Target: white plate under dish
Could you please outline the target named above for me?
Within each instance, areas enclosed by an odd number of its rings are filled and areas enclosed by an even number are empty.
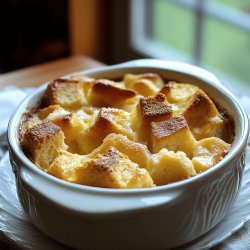
[[[64,246],[49,238],[38,230],[31,222],[21,207],[17,196],[15,178],[10,166],[8,153],[0,160],[0,233],[3,233],[2,237],[11,244],[17,246],[22,249],[41,250],[45,249],[50,250],[64,250],[71,249],[65,246]],[[235,203],[232,207],[227,215],[222,222],[206,234],[190,243],[178,248],[178,250],[184,249],[189,250],[193,249],[200,250],[208,249],[218,244],[228,238],[235,232],[241,228],[250,217],[250,201],[249,197],[250,189],[250,157],[249,146],[246,158],[246,166],[244,172],[241,189],[238,197]]]

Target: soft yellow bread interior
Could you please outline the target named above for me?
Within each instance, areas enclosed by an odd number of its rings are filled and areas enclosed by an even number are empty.
[[[79,179],[80,179],[84,171],[84,168],[86,168],[86,166],[90,161],[89,157],[82,156],[78,154],[74,154],[64,150],[63,150],[61,151],[60,151],[57,157],[55,157],[49,168],[47,170],[48,173],[54,176],[63,180],[75,183],[79,183]]]
[[[167,120],[159,122],[151,122],[151,148],[153,153],[158,153],[163,147],[176,152],[179,151],[183,151],[188,157],[192,157],[194,148],[196,144],[196,140],[189,129],[187,122],[183,116],[174,116]]]
[[[163,185],[189,178],[210,168],[220,161],[230,150],[234,135],[233,123],[230,123],[225,111],[221,111],[204,91],[198,87],[188,83],[164,82],[160,75],[154,73],[128,74],[117,80],[89,78],[81,74],[73,74],[67,79],[57,79],[49,83],[39,107],[35,107],[23,115],[19,128],[19,137],[21,145],[26,155],[40,168],[50,174],[65,181],[86,185],[105,188],[142,188]]]
[[[107,150],[110,146],[114,147],[124,154],[127,155],[130,160],[138,164],[141,168],[145,168],[146,166],[147,161],[151,155],[150,152],[146,146],[140,143],[129,140],[126,136],[119,134],[112,133],[112,134],[107,135],[100,146],[94,150],[89,155],[90,158],[94,157],[98,154],[102,153]]]
[[[130,114],[126,111],[113,108],[101,108],[96,118],[88,128],[82,131],[77,139],[78,143],[82,153],[87,154],[91,152],[96,148],[101,145],[102,141],[108,134],[113,133],[121,134],[126,135],[129,139],[133,140],[135,135],[133,131],[130,126],[131,123],[130,118]]]
[[[213,137],[209,137],[211,138],[206,138],[199,141],[198,141],[195,149],[193,153],[193,156],[192,161],[194,166],[197,173],[202,172],[206,170],[214,165],[222,159],[228,152],[230,148],[230,144],[228,144],[219,138]]]
[[[147,169],[152,177],[155,184],[158,185],[162,185],[182,180],[193,176],[196,175],[196,172],[193,165],[192,161],[182,152],[178,152],[168,151],[167,149],[163,148],[160,152],[153,155],[149,160],[147,165]]]
[[[110,147],[102,153],[95,154],[95,157],[90,158],[85,156],[82,156],[63,151],[56,157],[48,169],[48,173],[59,178],[67,181],[85,185],[108,188],[136,188],[150,187],[154,186],[153,180],[145,168],[140,168],[139,165],[129,160],[129,158],[124,154],[120,152],[114,147]]]
[[[150,187],[154,186],[153,180],[146,169],[138,167],[139,165],[129,160],[129,158],[124,154],[120,152],[114,147],[110,147],[102,154],[97,154],[96,158],[92,159],[91,163],[87,165],[87,167],[85,170],[86,173],[85,178],[82,179],[81,183],[86,185],[103,187],[116,188],[125,188],[146,187]]]
[[[184,83],[170,82],[163,86],[163,87],[160,92],[164,94],[166,97],[169,103],[172,104],[173,112],[178,115],[183,114],[183,112],[187,104],[190,99],[199,89],[198,87],[190,84]]]
[[[161,89],[164,85],[164,82],[162,78],[158,74],[154,73],[147,73],[139,74],[135,74],[127,73],[129,74],[125,74],[123,78],[123,81],[126,88],[132,88],[134,83],[134,82],[142,80],[144,81],[146,80],[151,82],[155,88],[157,88],[159,93],[160,87]],[[143,85],[144,87],[144,84]]]

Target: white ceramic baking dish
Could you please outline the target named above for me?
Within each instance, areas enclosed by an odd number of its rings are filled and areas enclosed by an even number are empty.
[[[79,249],[167,249],[184,244],[206,233],[221,221],[234,201],[240,188],[241,178],[245,162],[245,153],[249,128],[249,122],[246,114],[234,96],[226,90],[215,76],[205,70],[189,65],[176,62],[146,59],[133,61],[117,65],[98,68],[80,72],[88,76],[98,78],[120,78],[126,73],[156,72],[165,78],[194,84],[202,88],[223,108],[232,116],[235,122],[235,139],[230,152],[220,162],[210,169],[189,179],[168,185],[151,188],[123,190],[98,188],[68,183],[47,174],[38,168],[25,156],[20,147],[18,139],[18,124],[23,113],[39,101],[45,90],[46,84],[37,89],[34,93],[24,100],[11,118],[8,129],[8,136],[10,152],[10,158],[16,178],[18,194],[22,205],[34,224],[42,231],[49,236],[60,242]]]

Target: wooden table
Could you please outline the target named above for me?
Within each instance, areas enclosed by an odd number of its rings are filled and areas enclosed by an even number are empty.
[[[96,67],[104,65],[102,63],[88,57],[78,55],[80,56],[74,56],[67,58],[47,63],[15,71],[9,73],[1,74],[0,77],[0,89],[4,87],[4,86],[13,85],[21,87],[26,87],[31,86],[29,87],[39,86],[40,84],[52,79],[71,73],[82,70]]]

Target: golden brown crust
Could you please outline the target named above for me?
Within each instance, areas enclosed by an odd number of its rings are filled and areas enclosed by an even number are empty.
[[[216,107],[204,91],[191,84],[169,81],[164,87],[164,81],[158,74],[152,73],[145,74],[127,74],[115,81],[104,79],[94,79],[79,75],[71,76],[71,79],[58,79],[51,81],[46,90],[44,97],[45,107],[41,106],[32,114],[23,116],[19,131],[23,149],[27,156],[40,168],[47,172],[64,180],[85,185],[109,188],[124,188],[147,187],[156,185],[161,185],[191,177],[196,173],[193,167],[194,161],[198,169],[208,157],[202,150],[197,151],[198,140],[212,136],[222,138],[223,134],[224,122]],[[210,165],[216,164],[228,151],[221,151],[219,156]],[[208,150],[212,141],[208,140],[204,148]],[[211,154],[217,150],[215,146],[223,144],[214,143],[215,147],[210,150]]]
[[[187,109],[185,110],[183,114],[187,120],[187,121],[191,123],[195,122],[199,123],[212,116],[214,116],[218,114],[218,112],[214,104],[210,99],[205,93],[204,91],[200,90],[198,90],[192,97],[190,101],[189,102]]]
[[[83,87],[82,86],[80,81],[72,79],[63,79],[59,78],[54,80],[50,82],[45,92],[45,93],[44,97],[42,101],[42,105],[43,107],[55,104],[59,104],[62,106],[68,106],[73,105],[77,102],[79,102],[83,101],[84,97]],[[68,96],[70,92],[71,96]]]
[[[106,99],[106,98],[110,98],[115,99],[118,101],[122,101],[135,96],[136,95],[135,91],[127,89],[120,87],[114,82],[110,80],[102,79],[95,81],[93,87],[93,92],[102,96]]]
[[[148,119],[157,118],[155,119],[160,118],[166,119],[169,118],[172,114],[172,110],[171,106],[166,103],[166,99],[164,95],[160,93],[153,97],[149,97],[141,99],[139,105],[140,103],[140,107],[141,113],[142,118],[150,118]]]
[[[96,155],[102,153],[107,150],[110,146],[114,147],[122,153],[128,156],[128,157],[131,161],[136,163],[141,167],[145,167],[148,159],[150,155],[148,148],[144,145],[140,143],[129,140],[125,135],[112,133],[108,135],[107,135],[103,141],[104,142],[89,155],[90,158],[96,157]]]
[[[40,124],[34,126],[26,131],[23,137],[23,141],[22,141],[21,145],[26,155],[36,164],[41,168],[46,169],[48,168],[54,157],[56,157],[60,149],[65,149],[68,147],[64,143],[64,135],[60,127],[56,126],[51,121],[47,121]]]
[[[115,109],[107,108],[101,108],[99,112],[96,120],[91,129],[94,129],[97,133],[98,129],[102,134],[107,132],[104,131],[111,130],[112,130],[114,124],[114,120],[113,119],[114,115],[119,115],[119,111]]]
[[[171,82],[168,82],[168,83],[164,85],[160,91],[160,93],[164,94],[165,95],[169,94],[171,90]]]
[[[27,130],[24,136],[24,141],[28,141],[33,143],[32,144],[36,143],[38,144],[42,142],[47,138],[52,136],[62,130],[61,129],[61,128],[55,125],[51,122],[50,121],[46,121],[46,122],[39,124]],[[22,142],[24,143],[26,142]],[[27,146],[29,146],[28,144]]]
[[[113,133],[122,134],[127,136],[128,138],[133,139],[134,137],[134,133],[130,127],[130,120],[129,113],[125,112],[125,111],[114,108],[101,108],[96,118],[90,126],[89,128],[82,132],[81,136],[80,148],[84,149],[83,153],[87,154],[93,151],[96,147],[100,146],[103,140],[108,134]]]
[[[151,125],[152,133],[155,137],[160,139],[161,138],[166,137],[170,135],[175,133],[180,130],[188,127],[188,125],[184,117],[182,116],[174,116],[168,120],[159,122],[152,122]]]
[[[110,172],[114,170],[119,163],[119,160],[121,156],[121,154],[116,148],[112,147],[110,147],[103,155],[99,155],[99,157],[88,166],[90,169],[93,168],[98,171],[101,172]]]

